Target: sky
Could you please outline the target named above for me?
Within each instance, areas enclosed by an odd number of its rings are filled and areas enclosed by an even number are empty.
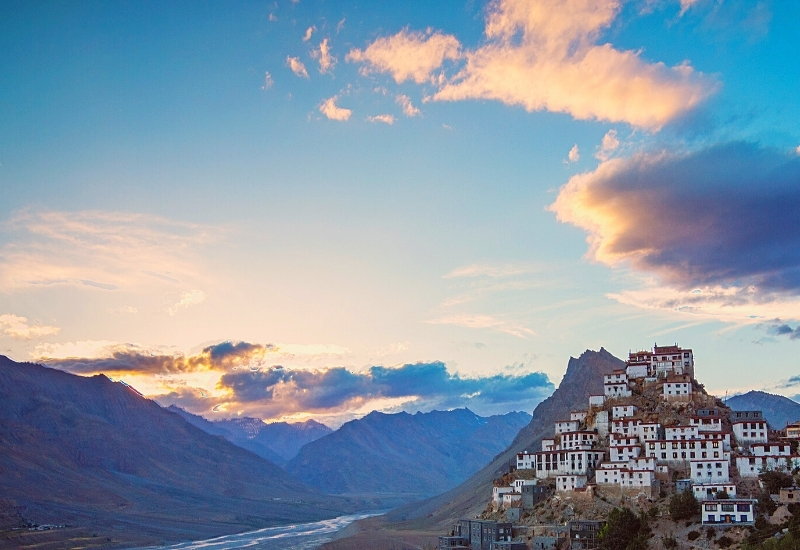
[[[468,406],[480,415],[532,409],[558,385],[570,357],[601,346],[624,360],[629,351],[676,343],[694,349],[697,379],[718,396],[757,389],[793,396],[800,394],[800,58],[796,40],[800,5],[790,1],[700,0],[519,0],[416,2],[281,0],[273,2],[8,2],[0,22],[0,353],[84,375],[104,374],[127,382],[149,397],[213,418],[247,415],[272,420],[320,420],[334,425],[372,411],[427,410]]]

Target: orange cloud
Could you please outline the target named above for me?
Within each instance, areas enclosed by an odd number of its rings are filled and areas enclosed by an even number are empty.
[[[335,104],[338,99],[337,95],[327,99],[320,105],[319,110],[323,114],[329,119],[339,121],[347,121],[350,117],[352,113],[352,110],[340,107]]]
[[[441,66],[446,59],[454,60],[459,58],[461,45],[455,37],[437,32],[415,32],[404,29],[395,35],[377,39],[364,50],[352,49],[346,57],[348,61],[364,63],[366,72],[370,70],[390,73],[398,84],[411,79],[417,83],[423,83],[429,80],[431,74]]]
[[[598,44],[602,32],[610,26],[621,10],[621,2],[617,0],[594,1],[590,0],[499,0],[490,5],[486,26],[487,42],[476,49],[462,52],[459,41],[455,37],[429,31],[424,34],[404,30],[394,36],[379,38],[363,50],[351,50],[347,60],[365,63],[365,69],[390,73],[398,83],[410,79],[420,83],[428,81],[447,59],[465,59],[465,66],[454,76],[448,79],[442,75],[434,83],[440,87],[431,99],[442,101],[456,101],[472,99],[490,99],[521,106],[529,111],[544,110],[567,113],[577,119],[594,119],[628,123],[634,126],[655,130],[693,108],[717,90],[717,82],[697,72],[686,62],[674,67],[643,61],[637,51],[619,51],[609,44]]]
[[[0,317],[0,334],[5,335],[18,340],[28,340],[44,336],[57,334],[61,331],[59,327],[35,324],[31,326],[28,322],[27,318],[11,314],[2,314]]]

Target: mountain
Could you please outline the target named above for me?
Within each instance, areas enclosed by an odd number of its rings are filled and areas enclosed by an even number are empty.
[[[190,423],[212,435],[219,435],[231,442],[281,466],[283,466],[296,455],[302,446],[318,439],[334,431],[321,423],[311,420],[300,423],[277,422],[268,424],[259,419],[250,417],[210,421],[201,416],[193,414],[172,404],[167,409],[180,415]]]
[[[30,363],[17,363],[0,355],[0,495],[21,508],[26,519],[40,523],[86,526],[110,540],[109,545],[158,544],[168,541],[204,538],[273,525],[324,519],[354,510],[358,505],[340,498],[325,496],[289,477],[281,468],[219,437],[206,433],[128,387],[100,375],[85,378]]]
[[[328,493],[380,497],[399,497],[404,501],[416,500],[446,491],[461,482],[490,461],[496,454],[504,449],[519,431],[531,418],[529,414],[519,412],[482,418],[466,408],[448,411],[388,414],[373,412],[362,418],[348,422],[335,432],[304,446],[295,458],[288,462],[287,471],[299,479]]]
[[[517,453],[527,449],[540,450],[542,438],[552,436],[553,421],[569,417],[571,410],[586,409],[589,395],[603,393],[603,375],[624,367],[625,363],[602,348],[598,351],[586,350],[578,359],[570,357],[566,372],[557,390],[549,397],[538,405],[534,411],[530,423],[521,430],[510,445],[490,463],[461,484],[445,493],[421,502],[399,508],[388,513],[385,521],[395,523],[400,528],[408,530],[431,530],[446,531],[452,527],[452,523],[462,517],[474,517],[485,508],[487,497],[492,492],[493,480],[505,472]]]
[[[728,398],[725,402],[727,406],[736,411],[751,410],[761,410],[770,425],[774,429],[783,429],[788,423],[800,420],[800,404],[790,399],[783,396],[771,394],[760,391],[751,391],[744,394],[738,395]]]

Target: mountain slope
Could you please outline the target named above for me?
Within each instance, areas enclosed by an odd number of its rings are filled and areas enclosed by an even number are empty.
[[[726,405],[735,411],[752,410],[761,410],[770,425],[774,429],[783,429],[788,423],[800,420],[800,404],[790,399],[783,396],[771,394],[760,391],[751,391],[744,394],[731,397],[726,401]]]
[[[166,409],[180,415],[190,423],[208,433],[221,436],[231,442],[281,466],[285,466],[286,462],[296,456],[302,446],[333,432],[330,428],[313,420],[297,423],[276,422],[267,424],[260,419],[250,417],[211,421],[201,416],[193,414],[172,404]]]
[[[24,517],[42,523],[63,523],[88,526],[109,534],[115,541],[145,543],[202,538],[265,526],[333,517],[356,507],[341,499],[323,496],[292,479],[277,466],[220,438],[206,433],[121,384],[110,381],[106,376],[82,377],[32,364],[14,362],[0,355],[0,495],[25,507]]]
[[[373,412],[363,418],[346,423],[337,431],[303,447],[298,455],[287,464],[287,471],[307,483],[333,494],[370,495],[400,495],[406,500],[415,500],[448,490],[465,479],[503,450],[530,418],[527,413],[512,413],[483,418],[466,409],[410,414],[406,413],[388,414]]]
[[[578,359],[570,358],[565,375],[556,391],[537,406],[529,424],[522,429],[508,448],[497,456],[493,461],[461,484],[449,491],[420,503],[401,507],[387,514],[386,521],[396,523],[394,527],[411,530],[430,530],[445,531],[451,528],[453,522],[462,517],[473,517],[484,509],[490,494],[494,479],[505,470],[518,452],[528,449],[539,450],[542,438],[552,436],[552,427],[555,420],[568,417],[570,410],[585,409],[588,403],[588,395],[603,393],[602,376],[616,369],[624,368],[624,362],[601,347],[600,351],[586,350]]]

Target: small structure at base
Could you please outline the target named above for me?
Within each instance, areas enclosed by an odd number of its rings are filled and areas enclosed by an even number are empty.
[[[711,500],[705,501],[702,505],[702,524],[708,526],[721,527],[749,525],[754,525],[755,521],[755,505],[757,501],[754,499],[724,499],[722,500]]]

